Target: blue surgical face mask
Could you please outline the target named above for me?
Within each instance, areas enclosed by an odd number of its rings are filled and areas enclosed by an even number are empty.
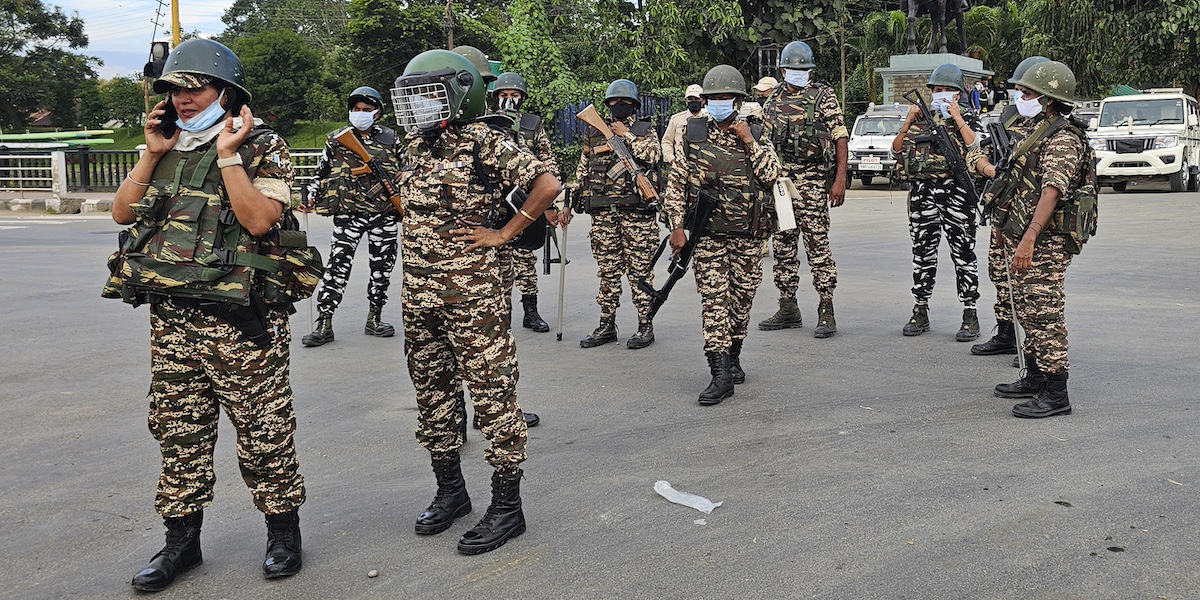
[[[955,101],[954,97],[958,92],[934,92],[932,95],[932,101],[930,104],[930,109],[936,111],[940,111],[944,118],[950,118],[949,105]]]
[[[367,131],[374,123],[378,111],[364,112],[366,111],[349,111],[349,122],[357,129],[361,131]]]
[[[176,124],[181,130],[194,133],[203,131],[208,129],[218,122],[224,116],[226,111],[221,102],[225,94],[225,90],[222,90],[217,99],[205,109],[191,118],[189,122],[185,123],[181,117],[176,119]]]
[[[731,99],[727,100],[720,100],[710,99],[707,104],[707,108],[710,115],[718,122],[723,122],[727,120],[735,114],[736,110],[734,106],[735,100]]]
[[[1022,93],[1020,90],[1015,89],[1011,90],[1008,90],[1009,98],[1011,102],[1015,102],[1022,98]]]
[[[787,83],[798,88],[804,88],[808,86],[810,79],[810,70],[802,70],[790,69],[784,68],[784,78]]]

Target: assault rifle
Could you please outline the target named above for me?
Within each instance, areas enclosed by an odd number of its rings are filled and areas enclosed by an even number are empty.
[[[1013,140],[1008,130],[1002,122],[990,122],[986,125],[989,136],[981,145],[991,147],[991,155],[998,174],[1008,169],[1013,149]],[[996,178],[992,177],[986,184],[980,196],[981,203],[988,194],[996,182]],[[989,208],[981,205],[981,224],[986,223]]]
[[[968,198],[976,202],[979,196],[975,188],[973,179],[968,171],[965,159],[952,139],[946,127],[937,123],[934,119],[933,113],[915,88],[902,97],[919,108],[922,117],[928,124],[930,132],[914,137],[919,142],[931,142],[939,153],[946,157],[954,182],[968,193]]]
[[[391,178],[382,164],[371,155],[363,145],[354,128],[348,126],[334,134],[333,139],[356,155],[364,164],[360,167],[351,168],[351,174],[355,176],[370,175],[379,183],[398,213],[403,217],[404,211],[400,195],[393,184]]]
[[[577,119],[599,131],[605,138],[609,147],[620,160],[606,174],[609,179],[614,181],[622,175],[628,173],[636,185],[640,193],[647,203],[654,204],[658,199],[658,195],[654,185],[647,176],[644,169],[640,167],[622,137],[616,136],[596,110],[594,105],[590,105],[585,109],[577,114]]]
[[[697,244],[704,233],[718,199],[706,190],[701,189],[698,193],[696,202],[689,212],[690,222],[687,241],[677,254],[672,257],[667,269],[668,279],[659,290],[655,290],[644,277],[637,282],[638,288],[652,297],[652,303],[646,318],[651,321],[667,299],[672,288],[685,274]],[[650,270],[651,274],[661,256],[669,245],[670,236],[663,240],[650,261]]]

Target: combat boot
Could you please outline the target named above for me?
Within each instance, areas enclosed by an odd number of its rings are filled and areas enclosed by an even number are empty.
[[[987,341],[983,343],[971,346],[971,354],[978,355],[1017,354],[1015,328],[1013,322],[997,321],[997,332]]]
[[[485,514],[478,524],[460,537],[457,548],[461,554],[474,555],[491,551],[505,544],[508,540],[519,536],[527,530],[522,508],[519,485],[523,472],[518,469],[514,475],[504,475],[497,471],[492,475],[492,501]]]
[[[373,305],[370,306],[367,319],[364,330],[366,335],[381,337],[392,337],[395,333],[395,329],[391,324],[379,321],[382,309],[382,305]]]
[[[1032,356],[1026,354],[1026,369],[1024,375],[1014,383],[996,385],[994,389],[994,396],[1002,398],[1016,398],[1035,397],[1040,393],[1046,382],[1046,375],[1041,372]]]
[[[789,328],[798,328],[802,327],[802,319],[796,299],[781,299],[779,301],[779,308],[776,313],[769,318],[762,321],[758,324],[759,329],[768,331]]]
[[[271,579],[294,575],[300,571],[302,566],[302,546],[298,510],[282,513],[265,515],[268,535],[268,546],[263,567],[264,578]]]
[[[639,349],[644,348],[652,344],[655,340],[652,322],[648,321],[643,321],[639,323],[639,329],[627,342],[628,349]]]
[[[1044,374],[1046,384],[1036,397],[1013,407],[1013,414],[1018,417],[1027,418],[1040,418],[1058,415],[1070,415],[1072,411],[1069,401],[1067,387],[1068,373],[1064,371],[1059,373]]]
[[[203,520],[203,510],[181,517],[168,517],[163,519],[167,529],[165,546],[152,558],[148,564],[133,577],[131,584],[137,590],[151,592],[161,591],[170,585],[180,573],[202,564],[202,556],[200,542],[200,533]]]
[[[539,314],[537,306],[537,296],[529,294],[523,295],[521,300],[524,310],[523,326],[539,333],[549,332],[549,326]]]
[[[837,330],[832,301],[821,301],[818,307],[818,322],[814,330],[814,338],[828,338],[833,336]]]
[[[706,355],[712,377],[710,384],[699,396],[699,404],[707,406],[718,404],[734,394],[734,385],[732,381],[730,370],[730,355],[708,351]]]
[[[432,460],[432,467],[438,484],[434,499],[427,509],[417,517],[415,528],[416,533],[422,535],[432,535],[447,530],[457,518],[464,516],[473,510],[466,488],[461,469],[459,453],[455,452],[443,459]]]
[[[902,332],[904,336],[918,336],[925,332],[929,332],[930,326],[928,316],[928,306],[924,304],[916,304],[913,309],[913,315],[903,328]]]
[[[580,345],[584,348],[589,348],[598,346],[617,341],[617,328],[615,322],[615,316],[601,317],[599,326],[593,333],[581,340]]]
[[[959,342],[965,342],[972,341],[978,338],[980,334],[980,328],[976,308],[965,308],[963,314],[963,320],[959,330],[956,334],[955,339]]]
[[[323,345],[334,340],[334,333],[332,329],[332,314],[320,314],[316,320],[314,329],[312,333],[303,336],[302,340],[302,344],[307,347],[314,347]]]
[[[740,364],[740,356],[744,340],[735,340],[731,342],[729,357],[730,355],[730,379],[733,384],[743,384],[745,381],[745,373]]]

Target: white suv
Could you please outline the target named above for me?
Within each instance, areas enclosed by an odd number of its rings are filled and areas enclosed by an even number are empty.
[[[867,112],[857,117],[848,142],[848,183],[856,177],[865,185],[870,185],[875,176],[884,176],[892,178],[896,161],[891,150],[892,143],[906,119],[908,111],[908,105],[878,106],[873,104],[868,107]]]
[[[1090,121],[1089,141],[1098,158],[1097,173],[1101,185],[1111,185],[1116,192],[1124,191],[1130,181],[1167,179],[1173,192],[1200,190],[1200,109],[1195,98],[1183,93],[1181,88],[1147,90],[1142,93],[1108,97],[1101,102],[1099,116]]]

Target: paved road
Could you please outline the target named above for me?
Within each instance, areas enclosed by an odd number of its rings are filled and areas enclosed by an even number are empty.
[[[413,440],[416,412],[399,339],[364,337],[366,262],[357,261],[348,299],[335,318],[336,343],[312,350],[297,343],[309,326],[306,305],[293,317],[293,377],[299,421],[298,446],[310,497],[302,513],[306,567],[293,579],[265,583],[259,574],[265,528],[237,474],[231,429],[223,422],[217,457],[218,491],[204,529],[205,563],[158,598],[1003,598],[1199,598],[1197,487],[1200,304],[1196,233],[1200,228],[1200,194],[1104,193],[1099,234],[1071,268],[1068,283],[1074,415],[1037,421],[1016,420],[989,388],[1017,376],[1007,357],[973,357],[953,338],[960,318],[947,253],[931,310],[932,332],[914,339],[899,334],[912,306],[903,193],[855,187],[846,206],[834,211],[832,240],[841,278],[836,300],[839,334],[828,341],[811,338],[817,297],[802,287],[803,330],[750,333],[743,360],[749,378],[732,399],[716,407],[699,407],[695,396],[707,384],[696,295],[690,277],[679,285],[657,322],[658,343],[638,352],[614,344],[585,351],[576,342],[596,325],[594,266],[578,226],[573,228],[564,340],[520,330],[521,404],[544,418],[532,432],[524,486],[529,532],[500,550],[473,558],[455,554],[455,541],[481,514],[488,496],[482,437],[472,433],[464,469],[477,511],[443,535],[418,538],[411,523],[434,491],[426,454]],[[97,297],[118,228],[104,217],[0,217],[0,327],[5,341],[0,370],[0,596],[16,598],[119,598],[133,596],[128,580],[162,544],[162,527],[151,506],[159,454],[144,424],[148,375],[147,313]],[[709,516],[665,501],[651,489],[656,479],[724,503]],[[777,296],[768,278],[753,309],[754,322],[773,313]],[[542,313],[554,321],[557,274],[543,278]],[[629,300],[619,314],[622,342],[637,328]],[[327,246],[330,221],[313,219],[313,238]],[[985,283],[981,307],[991,306],[993,290]],[[384,315],[399,326],[399,309],[392,305]]]

